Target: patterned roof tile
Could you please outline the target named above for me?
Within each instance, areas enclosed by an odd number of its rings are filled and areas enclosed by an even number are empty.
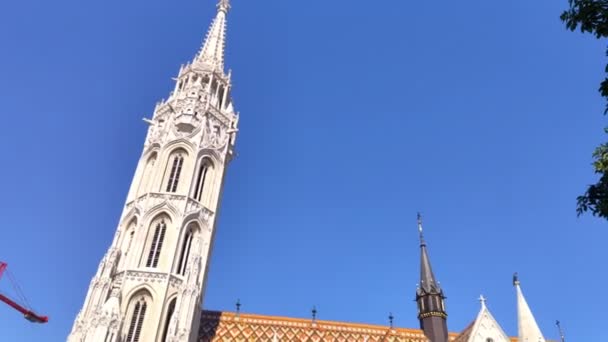
[[[275,341],[284,342],[429,342],[420,329],[392,328],[386,326],[329,321],[304,319],[246,314],[237,314],[229,312],[203,311],[201,318],[201,324],[199,332],[199,342],[223,342],[227,341],[250,342],[271,342]],[[458,334],[450,333],[450,341],[454,341]]]

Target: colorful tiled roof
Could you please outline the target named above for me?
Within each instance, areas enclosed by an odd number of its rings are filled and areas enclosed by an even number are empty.
[[[420,329],[391,328],[386,326],[318,320],[314,322],[310,319],[304,319],[246,314],[238,314],[227,312],[203,311],[201,319],[200,336],[199,342],[276,342],[384,342],[424,342],[428,341]],[[450,333],[450,341],[454,341],[458,334]]]
[[[469,339],[473,329],[475,322],[476,321],[473,321],[455,338],[453,342],[468,342]]]

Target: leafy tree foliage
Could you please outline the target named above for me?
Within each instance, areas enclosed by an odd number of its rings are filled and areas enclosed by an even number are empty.
[[[578,29],[584,33],[590,33],[599,39],[608,37],[608,0],[569,0],[569,9],[562,13],[561,19],[569,30],[574,31]],[[605,143],[596,148],[593,154],[593,165],[596,173],[600,175],[600,178],[596,184],[590,185],[585,194],[578,197],[577,202],[578,202],[577,211],[579,215],[589,211],[595,216],[608,219],[608,143]],[[599,91],[601,95],[608,100],[608,77],[606,77],[600,86]],[[608,113],[608,103],[604,114]],[[608,75],[608,64],[605,71]],[[604,130],[608,135],[608,129]]]

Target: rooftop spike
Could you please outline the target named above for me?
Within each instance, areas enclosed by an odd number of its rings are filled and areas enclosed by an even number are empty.
[[[556,320],[556,325],[558,329],[561,340],[561,342],[565,342],[565,336],[561,326],[561,324],[559,320]]]
[[[224,58],[226,37],[227,25],[227,14],[231,7],[229,0],[219,0],[217,7],[217,14],[210,27],[203,46],[196,57],[193,64],[196,66],[210,68],[214,71],[224,73]]]
[[[420,212],[418,212],[417,215],[417,221],[419,233],[420,244],[423,245],[423,244],[425,245],[423,234],[422,216]]]
[[[529,307],[521,289],[518,275],[516,272],[513,277],[513,284],[516,289],[517,301],[518,330],[519,341],[523,341],[546,342]]]

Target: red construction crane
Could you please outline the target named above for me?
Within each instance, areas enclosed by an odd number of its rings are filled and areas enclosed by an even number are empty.
[[[4,295],[0,293],[0,301],[1,301],[7,304],[24,315],[24,318],[34,323],[39,323],[43,324],[48,322],[48,316],[40,316],[30,309],[18,304],[14,301]],[[0,280],[5,272],[8,265],[4,262],[0,262]],[[18,285],[16,285],[15,281],[10,277],[11,282],[13,283],[13,287],[17,290],[24,301],[27,302],[24,297],[20,292]]]

